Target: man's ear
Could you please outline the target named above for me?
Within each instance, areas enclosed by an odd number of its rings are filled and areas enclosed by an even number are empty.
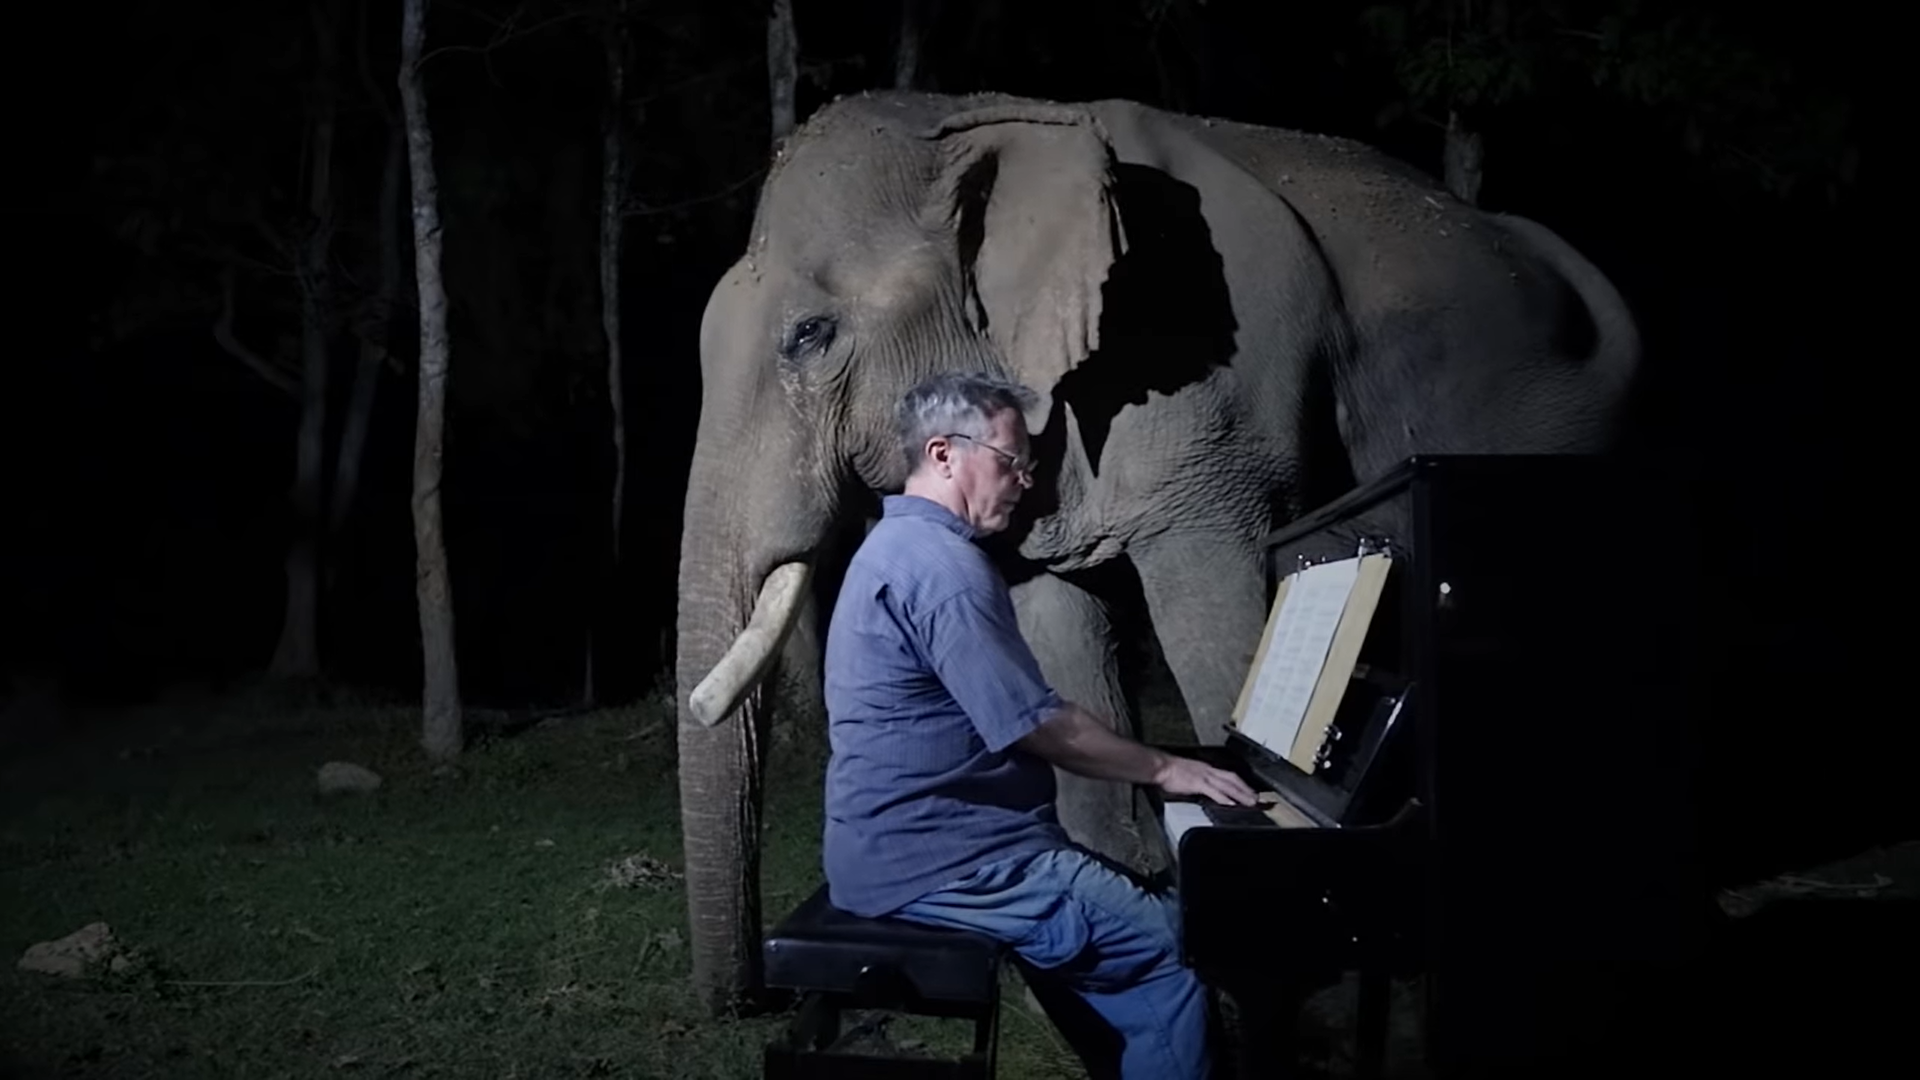
[[[951,441],[943,436],[936,436],[922,445],[922,454],[923,460],[931,459],[931,467],[936,469],[947,464],[951,455],[952,447]],[[940,446],[935,446],[936,441]]]
[[[943,162],[928,211],[955,234],[978,327],[1001,355],[1010,375],[1034,391],[1040,400],[1025,415],[1029,432],[1038,435],[1047,425],[1057,382],[1098,348],[1103,284],[1126,244],[1113,196],[1113,154],[1105,131],[1090,113],[1067,105],[995,105],[946,118],[928,134],[941,146]]]

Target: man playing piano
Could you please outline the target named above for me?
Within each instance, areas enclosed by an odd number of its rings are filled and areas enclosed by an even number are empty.
[[[915,386],[898,405],[898,433],[911,470],[902,494],[885,497],[883,515],[851,560],[832,616],[825,653],[825,699],[830,722],[823,857],[831,901],[846,912],[971,929],[1010,943],[1036,996],[1094,1076],[1178,1078],[1208,1074],[1207,997],[1196,977],[1180,963],[1174,899],[1148,890],[1068,839],[1055,818],[1053,764],[1090,777],[1157,786],[1165,792],[1251,806],[1255,793],[1235,775],[1194,760],[1171,756],[1120,735],[1048,686],[1018,628],[1006,583],[973,539],[1004,529],[1032,474],[1022,410],[1033,396],[1023,387],[980,374],[948,374]]]

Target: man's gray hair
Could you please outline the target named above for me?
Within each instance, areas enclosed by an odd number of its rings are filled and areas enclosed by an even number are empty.
[[[946,372],[924,380],[904,395],[897,409],[896,428],[910,475],[919,469],[926,441],[934,437],[958,433],[974,439],[987,439],[990,418],[1006,408],[1022,414],[1037,402],[1037,395],[1023,385],[985,372]]]

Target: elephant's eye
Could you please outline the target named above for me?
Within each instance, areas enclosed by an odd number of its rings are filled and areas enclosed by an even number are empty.
[[[827,316],[810,316],[798,320],[791,328],[781,348],[782,355],[790,359],[805,352],[823,350],[833,340],[835,328],[834,321]]]

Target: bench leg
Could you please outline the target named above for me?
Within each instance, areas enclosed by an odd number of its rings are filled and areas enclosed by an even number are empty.
[[[818,1051],[826,1049],[840,1038],[841,1010],[838,1003],[829,994],[813,993],[806,996],[790,1029],[792,1046]]]
[[[816,1076],[833,1080],[899,1080],[910,1077],[932,1080],[994,1080],[997,1068],[997,1034],[999,998],[997,994],[974,1019],[973,1050],[958,1059],[938,1060],[916,1056],[900,1057],[851,1052],[836,1045],[842,1037],[844,1001],[831,994],[811,993],[803,996],[796,1018],[789,1024],[783,1037],[769,1043],[763,1053],[762,1077],[766,1080],[810,1080]]]
[[[823,1063],[815,1057],[827,1050],[840,1037],[841,1009],[831,994],[807,993],[802,996],[795,1017],[789,1024],[783,1037],[770,1043],[763,1052],[762,1080],[799,1080],[822,1075]]]
[[[997,984],[992,996],[985,1005],[984,1010],[976,1021],[974,1048],[968,1065],[978,1065],[979,1071],[968,1070],[973,1080],[992,1080],[997,1070],[997,1026],[1000,1002]]]

